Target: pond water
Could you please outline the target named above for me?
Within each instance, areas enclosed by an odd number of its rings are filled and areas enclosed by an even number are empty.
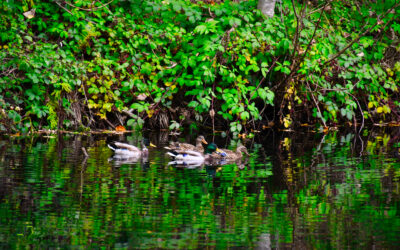
[[[370,130],[365,129],[361,136],[348,132],[333,131],[328,133],[302,132],[293,133],[265,131],[254,138],[241,142],[248,147],[251,156],[241,162],[219,166],[202,166],[190,168],[182,166],[167,165],[170,160],[163,148],[172,140],[194,142],[196,135],[172,137],[166,133],[145,132],[144,136],[158,147],[150,149],[149,160],[125,161],[112,159],[113,153],[107,146],[108,142],[121,141],[139,145],[143,136],[136,134],[92,134],[88,135],[66,134],[19,136],[0,135],[0,248],[130,248],[168,248],[181,249],[204,248],[316,248],[321,249],[366,248],[391,249],[400,247],[400,176],[399,131],[386,129]],[[205,134],[207,141],[214,141],[221,147],[235,148],[237,141]],[[82,147],[88,152],[88,158],[83,152]]]

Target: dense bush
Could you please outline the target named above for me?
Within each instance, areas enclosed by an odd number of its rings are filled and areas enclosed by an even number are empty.
[[[227,129],[236,134],[272,121],[284,127],[292,127],[305,123],[320,122],[326,126],[348,120],[361,122],[366,118],[373,122],[398,120],[399,114],[398,88],[400,73],[399,39],[400,31],[399,17],[400,9],[394,0],[372,5],[364,1],[349,3],[338,1],[325,1],[292,5],[292,0],[277,4],[275,17],[267,19],[256,9],[257,1],[225,2],[219,4],[184,1],[105,1],[101,2],[86,1],[37,1],[9,1],[1,3],[0,26],[0,113],[0,130],[64,129],[109,128],[119,124],[141,128],[146,121],[152,127],[176,129],[186,124],[196,126],[194,121],[218,128]],[[29,19],[26,11],[36,9],[35,17]]]

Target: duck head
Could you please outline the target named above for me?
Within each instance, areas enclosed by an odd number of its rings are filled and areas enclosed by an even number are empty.
[[[208,144],[204,137],[205,136],[200,135],[202,136],[197,137],[196,142],[197,144],[201,143],[206,144]]]
[[[204,152],[206,154],[213,154],[211,153],[216,152],[220,154],[225,154],[225,152],[221,151],[217,146],[215,143],[209,143],[205,149]]]
[[[155,145],[151,143],[148,139],[143,139],[141,142],[142,150],[147,150],[147,147],[156,147]]]
[[[248,157],[249,155],[249,154],[246,147],[242,145],[237,148],[237,152],[245,153]]]

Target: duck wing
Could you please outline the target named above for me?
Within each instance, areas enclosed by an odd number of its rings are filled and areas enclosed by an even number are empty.
[[[118,142],[114,142],[114,145],[120,149],[125,149],[133,152],[137,152],[140,153],[141,151],[140,149],[135,146],[129,144]]]
[[[195,146],[187,143],[171,142],[169,146],[164,148],[171,150],[182,150],[180,151],[187,150],[194,150],[195,148]]]
[[[195,146],[191,144],[187,143],[178,143],[178,147],[175,149],[180,150],[189,150],[193,151],[195,148]]]
[[[193,157],[199,157],[203,158],[203,154],[199,152],[191,150],[177,150],[175,151],[179,154],[190,156]]]
[[[196,151],[188,150],[177,150],[173,151],[167,152],[167,154],[175,158],[175,160],[180,160],[197,161],[204,161],[204,157],[202,153]]]

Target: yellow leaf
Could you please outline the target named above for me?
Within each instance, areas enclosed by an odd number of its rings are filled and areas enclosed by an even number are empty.
[[[166,86],[168,87],[172,85],[172,82],[166,82],[165,85]]]
[[[284,122],[284,127],[287,128],[288,128],[290,124],[289,125],[289,121],[285,119]]]
[[[149,118],[151,118],[153,116],[154,112],[154,110],[148,110],[146,111],[147,113]]]
[[[290,139],[286,137],[285,137],[283,141],[283,145],[286,147],[289,147],[290,145]]]
[[[373,108],[374,105],[373,102],[369,102],[368,105],[368,106],[369,109]]]
[[[391,111],[390,107],[388,105],[384,105],[383,108],[384,113],[390,113]]]
[[[382,107],[378,107],[377,110],[378,113],[382,113],[383,112],[383,108]]]

